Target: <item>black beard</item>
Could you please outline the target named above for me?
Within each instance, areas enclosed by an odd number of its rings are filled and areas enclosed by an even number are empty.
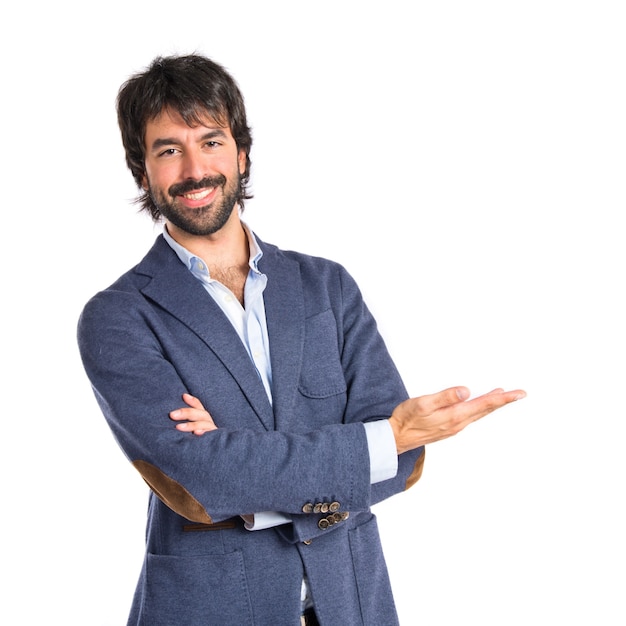
[[[237,202],[240,182],[238,175],[233,184],[227,184],[228,180],[222,175],[214,177],[208,177],[198,181],[188,181],[172,185],[168,190],[167,195],[160,190],[149,187],[149,192],[156,206],[164,218],[180,229],[192,235],[203,236],[212,234],[220,230],[228,221]],[[222,188],[223,197],[208,205],[194,209],[178,209],[175,200],[176,196],[206,187]]]

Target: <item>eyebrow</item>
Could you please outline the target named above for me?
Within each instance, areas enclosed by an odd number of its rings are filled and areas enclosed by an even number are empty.
[[[152,144],[150,149],[153,151],[164,147],[178,144],[179,140],[173,137],[156,138]],[[226,133],[221,129],[217,128],[215,129],[211,129],[200,137],[200,141],[204,141],[219,138],[226,138]]]

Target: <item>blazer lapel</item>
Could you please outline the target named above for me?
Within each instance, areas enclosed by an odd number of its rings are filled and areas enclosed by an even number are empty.
[[[235,330],[230,322],[201,284],[181,262],[162,236],[159,236],[153,247],[136,269],[137,272],[150,276],[152,280],[142,289],[143,294],[160,305],[193,331],[215,354],[235,379],[266,429],[274,430],[274,419],[271,406],[255,367]]]
[[[300,374],[304,343],[305,313],[302,281],[298,263],[277,256],[275,247],[259,242],[264,252],[260,265],[260,270],[267,274],[268,280],[264,295],[266,315],[268,330],[272,371],[273,407],[276,430],[284,430],[294,417],[293,408]]]

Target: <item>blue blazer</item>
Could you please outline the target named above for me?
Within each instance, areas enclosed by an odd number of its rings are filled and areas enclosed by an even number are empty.
[[[398,622],[372,505],[410,487],[421,475],[423,448],[400,455],[397,477],[371,486],[366,435],[361,422],[386,418],[408,395],[356,284],[343,267],[328,260],[282,250],[259,241],[263,254],[258,268],[269,277],[264,295],[273,379],[272,405],[252,362],[228,319],[160,235],[143,261],[87,303],[78,322],[78,342],[84,366],[100,406],[122,450],[150,487],[145,559],[127,624],[150,626],[296,626],[299,622],[301,580],[306,574],[320,624],[388,626]],[[181,407],[184,391],[198,397],[218,425],[218,429],[200,436],[178,431],[168,412]],[[292,523],[260,531],[246,531],[239,515],[273,510],[290,516]]]

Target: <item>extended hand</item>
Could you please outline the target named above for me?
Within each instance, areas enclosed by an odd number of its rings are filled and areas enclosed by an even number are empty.
[[[458,433],[471,423],[502,407],[511,402],[524,398],[527,394],[522,390],[518,390],[505,392],[501,389],[496,389],[488,393],[469,400],[470,392],[466,387],[453,387],[437,393],[408,399],[395,408],[389,420],[395,436],[398,454],[428,444],[450,437]]]
[[[177,429],[182,431],[191,432],[197,435],[201,435],[217,428],[211,416],[204,408],[201,402],[195,397],[186,393],[181,397],[188,406],[170,412],[169,417],[176,421],[180,421],[176,425]]]

